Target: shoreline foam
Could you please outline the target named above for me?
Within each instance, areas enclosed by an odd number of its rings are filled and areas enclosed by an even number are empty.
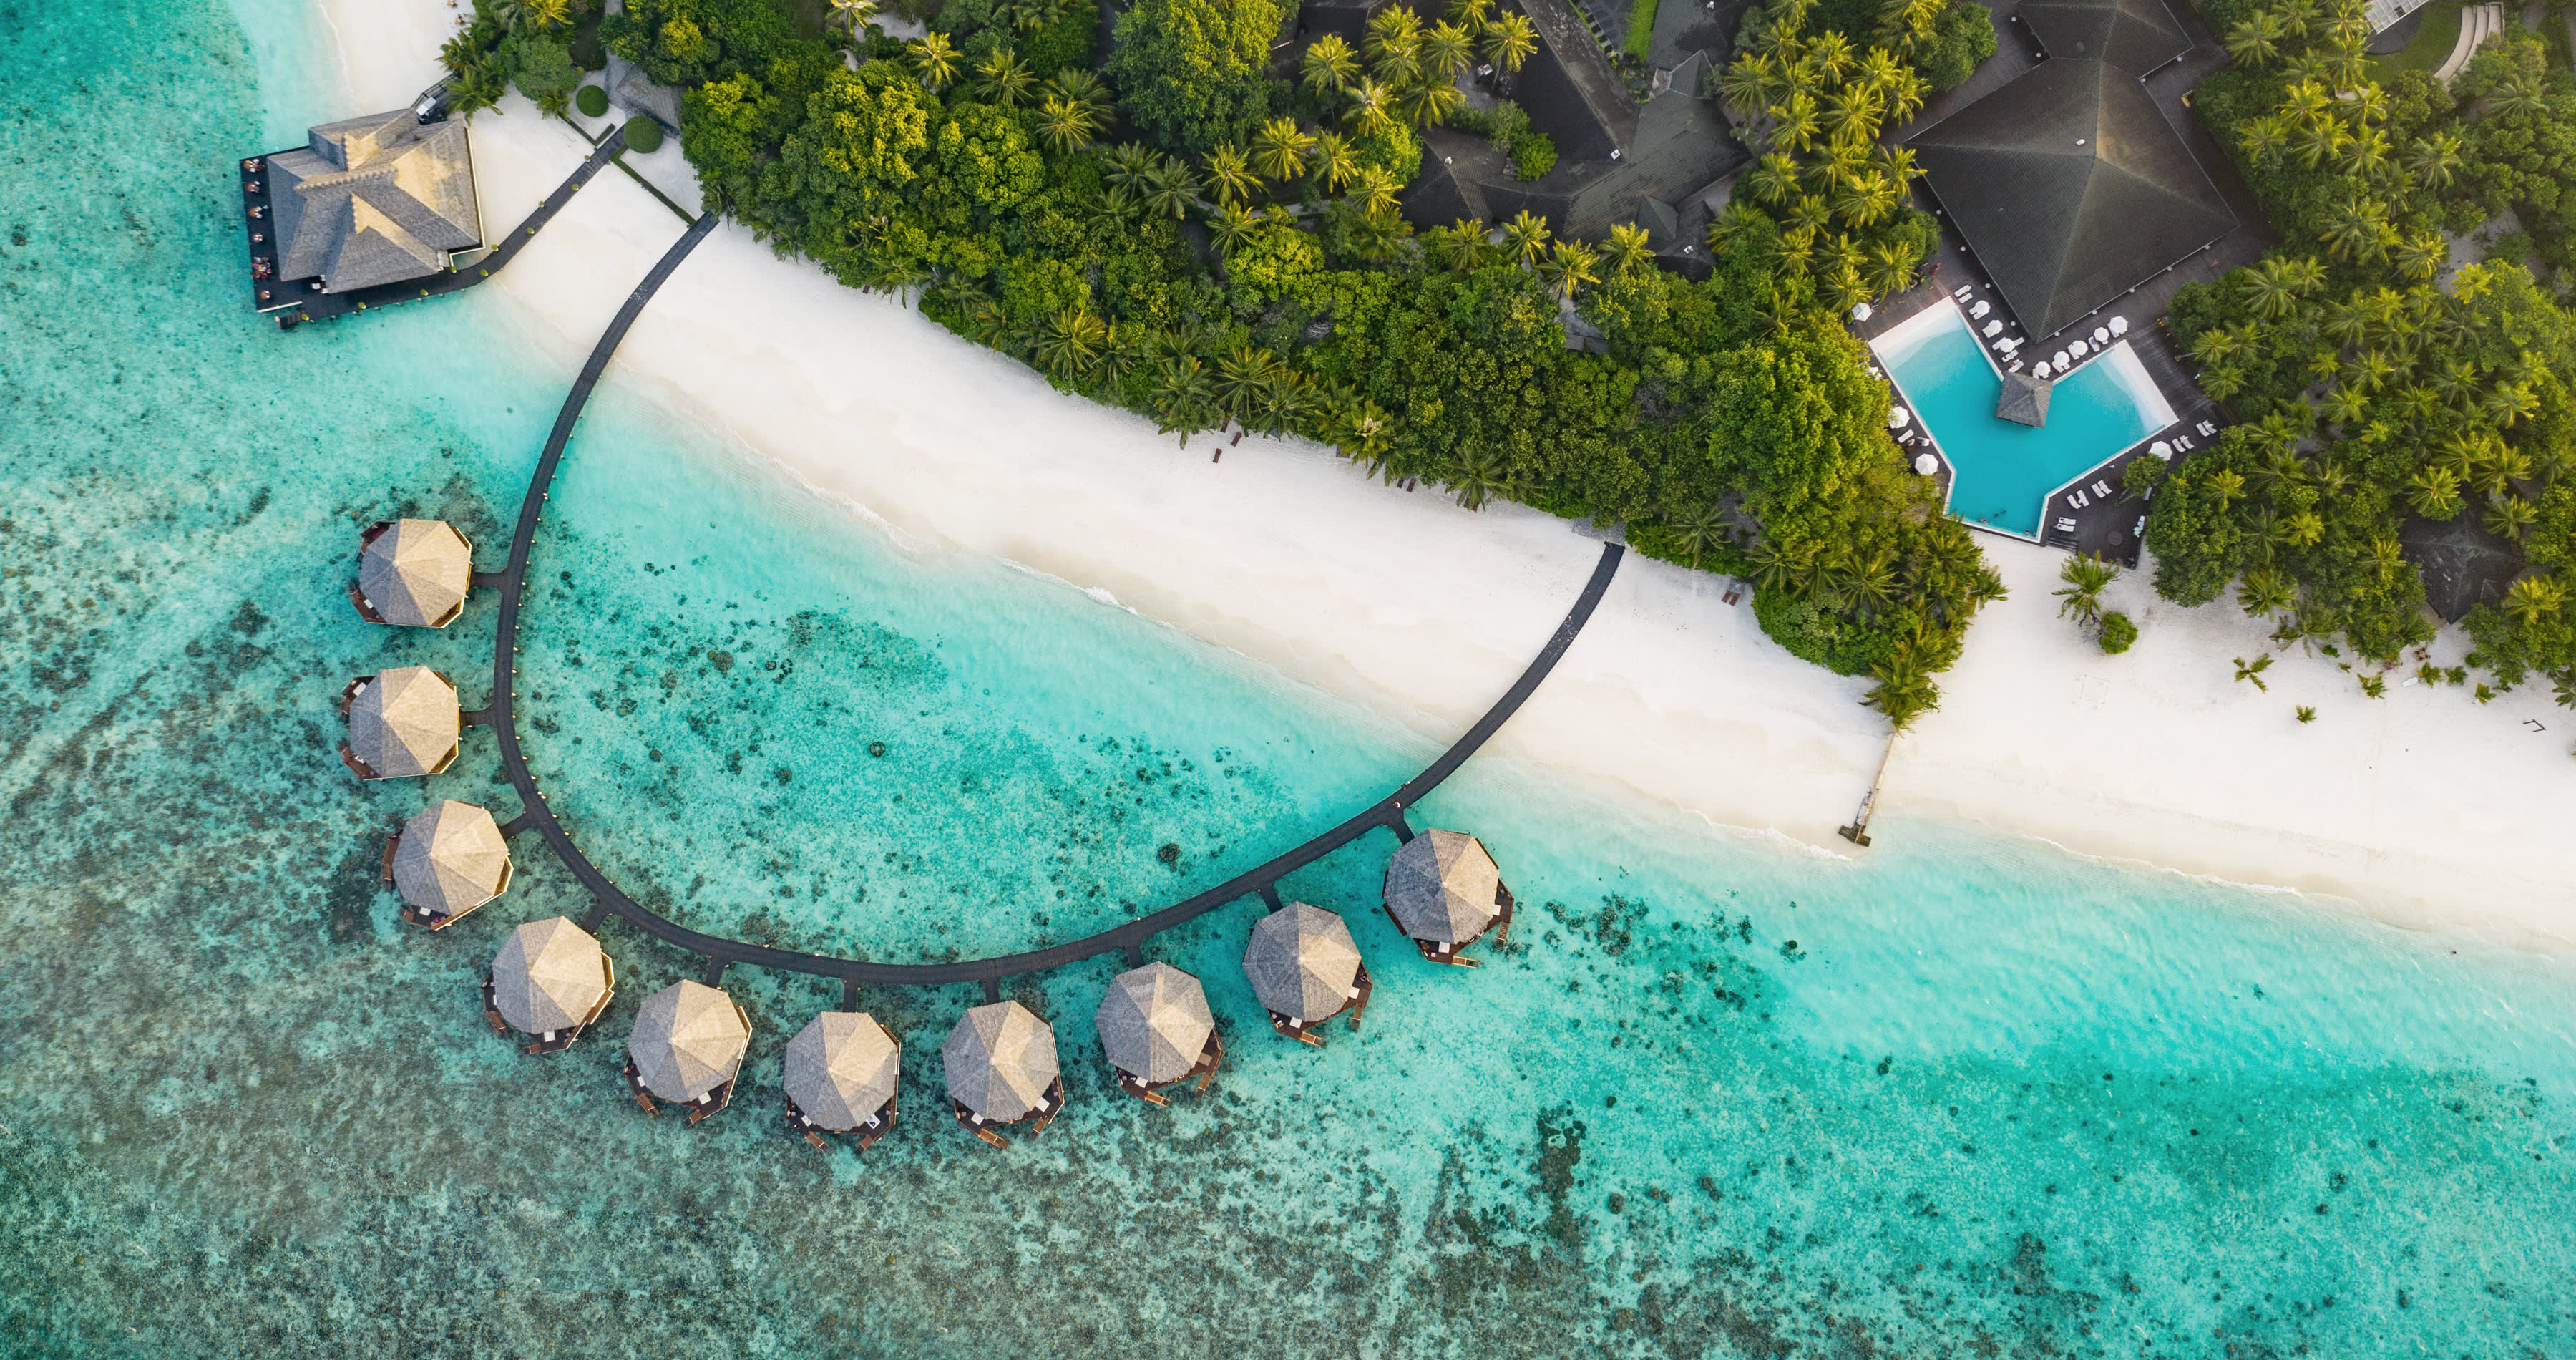
[[[795,483],[910,547],[987,555],[1096,593],[1437,738],[1470,723],[1536,651],[1579,588],[1597,547],[1556,518],[1512,505],[1469,514],[1436,493],[1389,490],[1318,446],[1251,436],[1212,464],[1209,435],[1181,450],[1139,418],[1055,392],[1028,368],[956,337],[885,298],[853,292],[726,225],[665,288],[621,349],[616,377],[773,463]],[[1887,769],[1881,809],[1964,820],[2089,858],[2328,898],[2404,928],[2455,929],[2555,954],[2576,954],[2576,878],[2556,825],[2570,808],[2567,743],[2545,694],[2528,688],[2480,708],[2461,692],[2426,697],[2392,672],[2388,699],[2368,700],[2330,658],[2286,654],[2271,669],[2269,694],[2233,681],[2230,657],[2267,649],[2266,628],[2222,604],[2186,611],[2153,598],[2144,573],[2126,574],[2109,594],[2145,634],[2132,654],[2105,658],[2052,608],[2058,553],[1987,537],[1980,544],[2014,591],[1980,618],[1934,712],[1901,740]],[[1759,633],[1749,605],[1722,606],[1723,579],[1631,555],[1593,622],[1552,678],[1489,749],[1570,779],[1829,856],[1879,763],[1885,730],[1856,681],[1799,662]],[[493,289],[570,369],[680,223],[630,180],[599,176]],[[488,222],[514,222],[587,151],[577,134],[512,96],[507,116],[475,119]],[[341,57],[358,103],[389,108],[427,81],[446,7],[409,0],[336,27],[361,36]],[[2447,629],[2436,656],[2455,662],[2465,642]],[[2313,727],[2292,721],[2294,703],[2319,707]]]

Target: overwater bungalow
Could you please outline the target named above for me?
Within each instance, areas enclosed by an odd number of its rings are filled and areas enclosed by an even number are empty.
[[[857,1149],[864,1151],[890,1130],[895,1118],[901,1048],[892,1031],[866,1013],[832,1011],[819,1014],[790,1041],[783,1056],[787,1122],[817,1148],[826,1147],[825,1134],[855,1135]]]
[[[1314,1030],[1324,1022],[1348,1010],[1354,1030],[1358,1027],[1372,990],[1372,982],[1345,922],[1337,914],[1303,903],[1291,903],[1257,921],[1244,957],[1245,972],[1277,1033],[1320,1048],[1325,1042]]]
[[[558,916],[516,926],[497,953],[482,989],[486,1018],[505,1038],[513,1030],[532,1038],[521,1050],[534,1056],[565,1050],[605,1012],[614,995],[614,967],[595,937],[567,918]]]
[[[1197,1075],[1197,1090],[1206,1090],[1225,1054],[1200,981],[1189,973],[1157,961],[1117,975],[1095,1016],[1104,1056],[1114,1067],[1119,1088],[1156,1106],[1168,1106],[1170,1100],[1155,1089]]]
[[[359,614],[371,623],[402,626],[444,628],[461,614],[472,582],[471,545],[458,530],[441,520],[402,519],[375,523],[361,535],[359,576],[348,592]]]
[[[655,1098],[687,1106],[691,1125],[723,1109],[729,1102],[750,1034],[747,1015],[720,989],[686,979],[648,998],[641,1006],[630,1038],[624,1074],[639,1105],[647,1114],[658,1114]]]
[[[446,678],[428,667],[407,665],[356,679],[342,695],[342,707],[348,723],[348,739],[340,751],[344,763],[363,780],[429,776],[444,771],[456,759],[462,717],[455,689]]]
[[[1499,942],[1508,937],[1514,899],[1501,882],[1498,867],[1476,836],[1433,828],[1410,839],[1395,852],[1385,876],[1384,895],[1386,911],[1426,960],[1460,966],[1478,966],[1459,952],[1493,929]]]
[[[506,892],[514,873],[507,843],[492,815],[483,807],[446,800],[412,817],[387,845],[382,878],[395,885],[404,903],[399,914],[404,921],[436,931]]]
[[[995,1128],[1035,1117],[1029,1136],[1040,1134],[1066,1103],[1052,1026],[1015,1000],[971,1008],[947,1038],[942,1049],[945,1080],[958,1122],[993,1147],[1009,1146]]]

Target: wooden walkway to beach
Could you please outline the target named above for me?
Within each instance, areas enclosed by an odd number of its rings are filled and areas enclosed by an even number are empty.
[[[282,331],[307,322],[335,319],[344,315],[444,295],[481,283],[500,271],[581,188],[627,149],[622,126],[600,141],[590,156],[515,229],[496,243],[490,253],[477,263],[424,278],[342,293],[307,292],[297,301],[280,308],[263,306],[274,314]],[[262,157],[260,170],[242,169],[247,202],[267,206],[268,157]],[[261,243],[254,243],[254,259]]]
[[[1276,907],[1278,880],[1382,826],[1406,841],[1413,837],[1404,812],[1444,781],[1500,729],[1546,678],[1589,620],[1612,582],[1625,549],[1606,542],[1584,589],[1537,656],[1495,705],[1420,774],[1335,827],[1212,889],[1109,930],[1048,948],[970,961],[911,964],[883,963],[808,954],[708,935],[671,922],[627,896],[580,850],[551,809],[531,772],[515,725],[515,649],[528,564],[551,484],[584,406],[618,345],[656,291],[716,224],[714,214],[700,216],[635,288],[596,345],[567,396],[528,484],[504,571],[492,582],[500,588],[490,707],[471,716],[497,733],[504,772],[523,800],[524,810],[510,828],[535,828],[596,901],[584,928],[595,929],[610,915],[705,959],[710,984],[735,963],[840,979],[848,996],[861,984],[926,985],[981,983],[987,1000],[998,1000],[1001,981],[1116,952],[1139,965],[1145,940],[1224,905],[1255,895]]]

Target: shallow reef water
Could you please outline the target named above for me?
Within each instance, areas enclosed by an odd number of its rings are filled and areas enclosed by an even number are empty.
[[[1499,757],[1470,762],[1418,818],[1483,834],[1525,905],[1511,942],[1475,972],[1421,964],[1376,907],[1383,834],[1300,872],[1291,893],[1346,914],[1380,982],[1364,1028],[1312,1052],[1269,1035],[1237,967],[1252,901],[1160,937],[1150,951],[1205,978],[1232,1052],[1214,1090],[1153,1111],[1110,1085],[1089,1022],[1114,959],[1021,980],[1012,990],[1056,1022],[1072,1105],[1047,1134],[996,1153],[942,1118],[936,1047],[972,988],[864,994],[907,1044],[900,1123],[870,1154],[817,1153],[778,1125],[779,1049],[836,987],[742,968],[724,978],[756,1029],[735,1107],[696,1129],[640,1115],[616,1075],[634,1004],[700,963],[611,924],[621,991],[600,1032],[558,1058],[525,1060],[481,1026],[473,989],[509,926],[588,902],[533,839],[509,895],[435,937],[400,925],[374,875],[384,833],[433,796],[516,809],[484,731],[437,780],[357,786],[335,760],[339,686],[389,663],[436,664],[478,705],[489,685],[490,595],[443,633],[370,628],[342,597],[360,525],[399,512],[451,518],[493,559],[571,367],[528,341],[505,298],[474,293],[283,336],[244,311],[227,158],[334,114],[288,78],[321,44],[300,7],[0,2],[0,799],[0,1355],[354,1355],[2377,1356],[2576,1357],[2576,980],[2560,962],[2367,923],[2322,904],[2094,865],[1966,828],[1890,821],[1865,860],[1810,859],[1648,808],[1609,803]],[[908,551],[620,386],[614,369],[548,512],[519,677],[531,758],[572,831],[633,892],[693,927],[890,960],[973,956],[1074,937],[1212,884],[1378,797],[1438,743],[1076,590],[990,562]]]

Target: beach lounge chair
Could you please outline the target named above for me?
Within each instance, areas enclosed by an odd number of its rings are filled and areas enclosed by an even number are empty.
[[[2093,492],[2098,496],[2105,499],[2111,498],[2114,493],[2106,481],[2097,479],[2092,485]]]
[[[2091,500],[2081,491],[2079,490],[2068,495],[2068,504],[2070,508],[2079,510],[2087,508]]]
[[[2061,517],[2056,522],[2055,527],[2058,533],[2073,534],[2077,528],[2077,522],[2071,518]]]
[[[1973,284],[1963,284],[1953,292],[1953,298],[1964,300],[1973,290]]]

